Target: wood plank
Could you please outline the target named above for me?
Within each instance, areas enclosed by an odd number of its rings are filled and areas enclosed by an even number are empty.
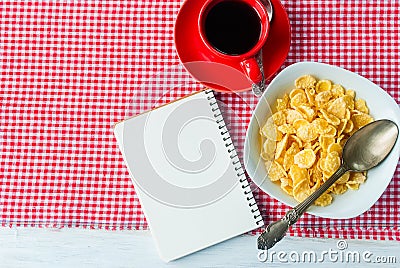
[[[259,252],[256,248],[256,237],[245,235],[224,242],[181,259],[165,264],[159,259],[149,231],[117,231],[74,229],[18,228],[0,228],[0,253],[1,267],[131,267],[267,267],[277,267],[286,262],[291,265],[298,254],[300,262],[296,262],[296,266],[305,267],[323,264],[324,267],[340,263],[356,267],[375,266],[364,261],[361,256],[360,262],[340,260],[340,254],[351,252],[358,252],[362,254],[368,251],[372,254],[368,257],[373,261],[377,257],[385,257],[392,256],[396,258],[397,267],[400,261],[400,243],[396,241],[372,241],[346,240],[347,248],[340,251],[337,246],[338,239],[316,239],[292,237],[287,237],[268,252],[270,259],[265,262],[260,261],[257,256]],[[321,258],[322,251],[338,251],[338,261],[331,261],[327,253],[322,263],[309,262],[307,252],[314,251],[317,257]],[[392,263],[383,267],[396,267],[396,264]],[[307,259],[301,262],[302,255]],[[280,261],[277,254],[282,254]]]

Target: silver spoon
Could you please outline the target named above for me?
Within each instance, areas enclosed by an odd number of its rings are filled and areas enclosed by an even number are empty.
[[[252,88],[253,94],[257,96],[257,97],[261,96],[265,89],[265,85],[263,68],[262,57],[262,50],[258,53],[257,57],[257,61],[261,71],[262,75],[262,81],[257,84],[252,84]],[[273,16],[273,6],[270,0],[262,0],[262,2],[265,6],[267,12],[269,23],[271,23]]]
[[[258,249],[266,250],[271,248],[284,237],[289,226],[293,225],[314,202],[320,196],[347,171],[355,171],[360,172],[368,170],[380,164],[387,156],[395,145],[399,131],[397,125],[392,121],[384,119],[373,122],[363,127],[354,133],[347,141],[343,149],[342,161],[341,165],[335,173],[313,193],[301,203],[292,209],[288,211],[282,219],[268,225],[266,229],[258,238]]]
[[[273,15],[273,7],[271,2],[269,1],[271,0],[262,0],[262,1],[266,8],[269,20],[270,24],[271,23]]]

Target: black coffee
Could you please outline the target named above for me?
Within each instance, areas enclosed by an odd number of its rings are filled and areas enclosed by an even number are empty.
[[[261,28],[260,18],[254,8],[250,6],[246,3],[233,0],[223,1],[211,8],[205,19],[205,34],[208,41],[215,49],[225,54],[234,55],[244,54],[253,48],[260,38]]]

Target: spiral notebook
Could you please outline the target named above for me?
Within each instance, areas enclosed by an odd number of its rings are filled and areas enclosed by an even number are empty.
[[[140,201],[161,258],[165,261],[173,260],[262,226],[263,222],[242,167],[235,150],[217,102],[211,89],[195,93],[116,124],[114,132]]]

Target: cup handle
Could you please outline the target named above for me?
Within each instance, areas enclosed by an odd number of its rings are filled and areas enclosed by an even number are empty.
[[[241,62],[241,66],[247,77],[255,84],[257,84],[261,82],[262,80],[262,74],[259,66],[255,58],[253,57],[251,58],[245,59],[245,60]]]

